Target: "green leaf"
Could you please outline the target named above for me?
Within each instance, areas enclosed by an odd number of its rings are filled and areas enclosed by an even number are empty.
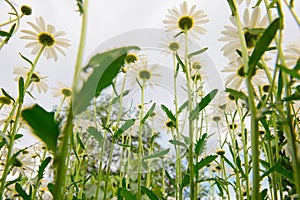
[[[85,110],[90,103],[93,98],[99,96],[103,89],[111,85],[112,81],[116,76],[119,73],[120,69],[124,64],[124,60],[127,54],[127,51],[134,49],[139,49],[136,47],[124,47],[108,51],[103,53],[97,54],[91,58],[89,62],[83,71],[88,70],[86,69],[92,68],[93,70],[91,74],[88,78],[83,84],[80,90],[74,92],[73,101],[73,111],[75,115],[80,113]]]
[[[219,156],[217,155],[210,155],[202,159],[200,160],[202,161],[200,161],[196,164],[194,169],[195,173],[198,173],[198,171],[212,162]]]
[[[230,7],[232,14],[232,16],[236,16],[236,11],[237,9],[233,1],[234,0],[227,0],[228,3]]]
[[[176,118],[173,114],[167,107],[162,104],[161,107],[162,109],[166,114],[171,121],[175,123],[176,122]]]
[[[27,58],[20,53],[18,54],[22,57],[21,58],[28,62],[32,67],[33,65],[33,63]]]
[[[186,144],[180,141],[176,140],[169,140],[170,143],[174,145],[181,146],[185,148],[187,148]]]
[[[82,141],[79,135],[79,133],[76,134],[77,141],[82,149],[85,149],[85,146]]]
[[[34,134],[38,137],[46,144],[48,148],[54,152],[56,151],[57,141],[60,132],[59,131],[59,125],[54,119],[54,113],[52,112],[48,112],[38,105],[37,104],[32,107],[26,109],[22,111],[22,116],[27,123],[29,124],[32,129]]]
[[[294,180],[293,173],[285,168],[280,164],[280,162],[275,163],[271,168],[270,165],[270,164],[266,162],[261,162],[262,164],[268,168],[268,169],[262,176],[262,178],[266,176],[267,176],[273,172],[276,172],[280,174],[291,181],[292,182],[294,183]]]
[[[165,155],[169,153],[170,149],[169,147],[168,149],[166,149],[157,153],[154,153],[150,155],[145,156],[141,159],[146,160],[151,159],[159,157],[163,157]]]
[[[217,93],[218,91],[219,90],[215,89],[213,90],[203,98],[197,106],[190,114],[189,118],[192,120],[198,117],[198,116],[200,112],[201,111],[210,103]]]
[[[298,70],[293,69],[289,69],[281,65],[277,65],[282,71],[292,76],[293,77],[298,78],[296,79],[300,79],[300,73],[299,75]]]
[[[152,191],[147,188],[142,186],[141,188],[142,192],[143,192],[147,195],[150,200],[159,200],[159,199]]]
[[[277,99],[281,99],[282,94],[283,90],[283,83],[282,78],[283,80],[283,75],[281,70],[279,70],[278,77],[278,88],[277,95]]]
[[[255,48],[252,53],[252,54],[249,59],[249,67],[248,74],[252,74],[253,70],[254,71],[257,64],[260,59],[265,52],[266,51],[267,51],[270,44],[275,36],[277,31],[280,27],[280,22],[279,18],[278,18],[274,20],[264,32],[263,34],[258,41],[255,46]]]
[[[176,187],[175,181],[168,172],[169,171],[165,170],[166,177],[167,177],[171,184],[175,187]]]
[[[8,98],[14,102],[15,102],[14,98],[9,95],[2,87],[1,90],[4,96]]]
[[[178,114],[182,112],[188,105],[188,101],[187,101],[183,103],[180,107],[177,112],[178,112]]]
[[[119,101],[121,96],[119,95],[112,100],[112,104],[114,104],[118,101]],[[128,95],[130,91],[131,90],[126,90],[122,93],[122,97],[124,97]]]
[[[226,92],[230,93],[235,99],[239,99],[246,100],[249,98],[241,91],[238,91],[230,88],[226,88],[225,91]]]
[[[293,93],[293,94],[287,97],[285,97],[284,96],[283,101],[289,101],[300,100],[300,93]]]
[[[0,36],[9,37],[11,36],[11,34],[5,31],[1,31],[0,29]]]
[[[297,61],[296,65],[294,66],[294,70],[299,70],[300,68],[300,57]]]
[[[199,156],[203,151],[204,150],[207,138],[207,133],[204,133],[201,138],[200,137],[195,146],[195,154]]]
[[[188,55],[188,58],[192,58],[194,56],[204,53],[208,48],[207,47],[202,49],[201,49],[197,51],[193,52]]]
[[[186,173],[183,178],[181,183],[180,186],[181,189],[187,186],[188,184],[189,186],[190,180],[190,175],[187,173]]]
[[[42,180],[43,178],[44,173],[45,169],[50,162],[51,161],[51,157],[47,157],[46,159],[42,161],[41,165],[39,166],[38,173],[38,180]]]
[[[19,86],[19,101],[22,102],[23,102],[24,96],[24,81],[23,77],[20,77],[19,80],[18,84]]]
[[[176,58],[178,62],[181,67],[183,72],[186,72],[186,68],[184,63],[182,61],[178,54],[176,52]]]
[[[25,200],[31,200],[31,197],[24,191],[19,183],[16,183],[15,186],[15,188],[19,195]]]
[[[115,140],[118,139],[119,135],[120,136],[133,125],[134,125],[135,121],[135,119],[130,119],[128,120],[123,124],[121,128],[117,130],[113,136],[113,137]]]
[[[122,198],[122,197],[126,199],[124,200],[136,200],[136,197],[129,191],[125,188],[119,188],[118,191],[118,197]]]
[[[156,103],[153,103],[153,104],[146,114],[145,115],[141,121],[142,124],[144,124],[147,118],[153,113],[154,109],[155,109]]]
[[[88,127],[87,132],[95,138],[99,143],[100,144],[101,144],[103,140],[103,136],[102,135],[96,128],[92,127]]]

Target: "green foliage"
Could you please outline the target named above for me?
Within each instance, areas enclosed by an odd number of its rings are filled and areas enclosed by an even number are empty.
[[[37,104],[33,106],[33,107],[25,109],[22,112],[22,116],[27,123],[29,124],[32,129],[33,133],[43,141],[52,152],[56,152],[57,146],[57,140],[60,132],[59,129],[59,124],[54,119],[54,113],[52,112],[48,112],[38,105]]]
[[[94,97],[98,97],[102,91],[102,90],[111,85],[112,81],[116,76],[119,73],[120,69],[124,64],[124,60],[127,54],[127,51],[134,49],[139,49],[136,47],[123,47],[106,52],[94,55],[90,60],[88,64],[84,67],[84,71],[90,68],[93,70],[91,75],[88,78],[83,84],[79,91],[73,91],[73,111],[75,115],[79,114],[86,109],[90,102]]]

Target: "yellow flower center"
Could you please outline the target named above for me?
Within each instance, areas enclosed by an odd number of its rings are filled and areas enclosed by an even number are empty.
[[[37,74],[33,73],[31,79],[32,82],[40,82],[40,78]]]
[[[237,75],[243,78],[245,77],[244,66],[243,65],[241,66],[240,67],[237,72]],[[250,75],[251,77],[255,75],[256,73],[256,69],[254,69]]]
[[[63,88],[61,91],[62,94],[67,97],[71,96],[71,90],[67,88]]]
[[[233,124],[235,123],[231,124],[230,123],[229,127],[232,131],[233,130],[237,129],[237,124]]]
[[[192,65],[192,66],[194,69],[198,69],[198,70],[202,68],[201,64],[199,63],[201,62],[194,62]]]
[[[171,42],[168,47],[170,50],[174,52],[177,51],[180,47],[179,43],[175,42]]]
[[[172,121],[170,120],[166,122],[166,127],[169,128],[176,128],[176,124]]]
[[[55,41],[54,37],[50,34],[45,32],[41,32],[40,34],[39,32],[38,39],[39,43],[44,46],[49,46],[47,47],[54,45]]]
[[[127,64],[134,63],[138,60],[138,57],[134,54],[130,53],[132,54],[127,54],[126,58],[125,56],[125,61]]]
[[[190,30],[194,25],[194,19],[190,16],[182,16],[178,21],[178,26],[181,30],[186,31]]]
[[[151,73],[147,70],[141,70],[139,73],[139,77],[144,80],[149,80],[151,77]]]
[[[244,33],[244,35],[246,42],[247,47],[250,49],[254,47],[256,43],[259,39],[261,35],[262,34],[255,34],[248,32],[250,31],[246,29]]]
[[[4,96],[0,96],[0,104],[4,104],[7,105],[11,104],[11,99],[8,98]]]

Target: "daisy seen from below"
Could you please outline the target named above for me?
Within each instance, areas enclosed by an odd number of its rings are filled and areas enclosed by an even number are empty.
[[[165,17],[168,19],[163,20],[163,23],[167,25],[165,25],[166,32],[169,32],[174,31],[188,33],[193,37],[197,39],[199,39],[198,34],[205,34],[206,30],[201,25],[208,22],[209,20],[205,17],[207,17],[203,10],[196,10],[196,5],[194,5],[189,9],[186,1],[184,1],[180,6],[180,10],[175,7],[171,8],[173,9],[168,9],[168,13],[170,13]]]
[[[47,59],[51,59],[52,57],[56,62],[58,58],[58,52],[66,56],[65,52],[64,52],[63,48],[68,48],[70,45],[70,41],[62,36],[66,36],[64,31],[56,31],[55,27],[54,26],[49,24],[45,24],[44,18],[40,17],[36,19],[36,24],[35,24],[31,22],[27,22],[34,30],[35,31],[27,30],[22,30],[22,32],[26,35],[24,35],[19,38],[24,39],[31,41],[24,47],[28,48],[32,48],[31,54],[34,55],[38,54],[38,53],[42,48],[46,48],[44,50],[44,55],[45,55]]]
[[[67,85],[60,82],[58,82],[58,87],[54,87],[50,89],[52,89],[53,97],[66,97],[66,98],[71,96],[72,92],[71,93],[71,88]]]
[[[122,71],[123,73],[127,73],[130,68],[137,65],[141,62],[146,61],[146,55],[140,53],[142,52],[136,50],[132,50],[128,52],[125,58],[124,67],[123,65]]]
[[[159,78],[162,76],[158,73],[159,67],[159,65],[158,64],[154,64],[150,65],[146,60],[144,61],[143,61],[138,65],[132,66],[132,70],[128,73],[128,78],[129,82],[133,85],[137,84],[137,83],[141,85],[150,86],[152,89],[154,85],[159,85]]]
[[[183,55],[184,51],[183,46],[184,48],[184,43],[182,39],[182,37],[175,37],[171,34],[167,34],[166,37],[162,38],[162,43],[158,46],[163,50],[160,52],[168,56],[173,55],[177,53],[180,55]]]
[[[287,67],[291,68],[290,69],[294,68],[297,62],[300,58],[300,43],[299,41],[300,37],[298,40],[293,43],[288,44],[285,51],[286,54],[285,55],[286,63]]]
[[[268,25],[268,23],[267,14],[262,17],[261,16],[261,11],[259,7],[255,7],[252,13],[251,18],[250,16],[250,12],[248,8],[245,9],[243,19],[243,25],[244,35],[246,42],[247,47],[249,54],[253,49],[254,47],[256,42],[258,41],[262,34],[264,30]],[[223,51],[223,55],[231,60],[236,60],[239,56],[237,52],[237,50],[241,51],[241,47],[240,40],[238,32],[237,22],[233,16],[232,17],[231,15],[230,20],[232,23],[231,27],[228,25],[224,26],[225,30],[221,32],[224,36],[218,39],[220,41],[227,42],[221,50]]]
[[[44,93],[47,92],[48,88],[48,86],[46,82],[46,77],[41,76],[40,72],[36,71],[32,74],[29,90],[32,91],[36,88],[37,89],[39,93],[44,92]],[[25,80],[27,77],[27,75],[29,72],[30,71],[29,68],[25,67],[19,67],[14,69],[13,74],[19,75],[15,79],[15,81],[18,81],[20,76],[22,76]]]
[[[244,71],[244,66],[242,58],[238,58],[237,61],[233,62],[230,63],[229,66],[223,68],[222,72],[228,73],[228,75],[225,79],[225,83],[226,87],[238,90],[246,88],[245,87],[245,83],[244,83],[246,76],[246,75]],[[251,79],[253,83],[257,86],[263,86],[266,81],[266,77],[264,72],[262,69],[257,68],[252,72],[251,76]]]

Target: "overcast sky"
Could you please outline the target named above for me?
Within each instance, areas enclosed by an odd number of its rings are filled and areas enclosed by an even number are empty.
[[[174,6],[178,7],[182,1],[174,0],[90,0],[86,47],[84,56],[86,60],[97,47],[113,37],[122,34],[126,32],[144,28],[163,28],[162,21],[167,13],[167,9]],[[33,11],[32,15],[22,18],[21,22],[21,26],[19,30],[30,28],[25,21],[34,21],[36,16],[43,16],[46,22],[55,26],[57,30],[64,30],[73,45],[66,51],[67,57],[60,55],[58,61],[47,60],[43,57],[40,61],[36,69],[42,73],[42,75],[49,76],[48,81],[51,88],[59,81],[70,84],[73,77],[73,70],[76,58],[78,44],[79,40],[81,19],[78,12],[74,12],[77,8],[75,4],[75,0],[53,0],[49,1],[43,0],[26,0],[20,1],[14,0],[18,5],[27,4],[32,6]],[[211,59],[218,70],[220,70],[227,65],[227,61],[222,55],[220,50],[224,43],[217,41],[224,26],[231,24],[228,20],[230,13],[226,0],[190,0],[187,5],[198,4],[197,8],[203,9],[208,15],[210,22],[204,25],[207,30],[207,34],[201,37],[198,43],[199,46],[209,48],[207,54]],[[27,41],[20,40],[20,30],[12,39],[11,38],[10,44],[3,47],[0,52],[0,66],[1,70],[0,75],[0,86],[9,91],[16,96],[16,82],[14,82],[12,72],[15,67],[27,65],[18,55],[19,52],[33,59],[30,54],[30,50],[24,48]],[[294,22],[285,25],[287,29],[285,36],[285,41],[290,42],[299,38],[300,33]],[[55,104],[57,104],[56,100],[52,99],[49,93],[46,99],[44,95],[35,94],[38,102],[49,109]],[[3,9],[4,2],[0,0],[0,6],[1,14],[3,17]],[[296,10],[300,14],[300,5],[298,3]],[[287,21],[292,21],[288,12],[287,17]]]

